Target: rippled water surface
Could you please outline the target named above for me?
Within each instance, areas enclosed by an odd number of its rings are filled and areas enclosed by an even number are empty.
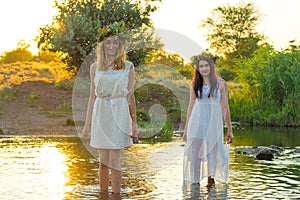
[[[230,169],[230,176],[227,184],[218,183],[209,190],[204,182],[200,186],[194,185],[182,186],[182,163],[183,143],[179,140],[169,143],[152,145],[148,144],[137,144],[128,149],[123,151],[123,179],[122,192],[120,196],[113,196],[109,194],[99,194],[98,177],[98,163],[92,152],[88,151],[78,138],[64,137],[49,138],[45,137],[0,137],[0,199],[32,199],[135,199],[294,199],[300,199],[300,154],[294,151],[296,147],[300,145],[300,132],[296,129],[289,130],[285,129],[242,129],[235,132],[235,143],[231,146]],[[244,146],[263,145],[269,146],[273,144],[284,148],[283,152],[271,161],[258,161],[246,155],[235,154],[234,149]]]

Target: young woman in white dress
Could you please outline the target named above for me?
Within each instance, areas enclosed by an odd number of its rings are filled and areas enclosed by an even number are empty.
[[[225,81],[216,75],[214,60],[208,57],[197,56],[196,59],[196,67],[194,76],[190,88],[190,97],[185,128],[183,139],[185,143],[183,170],[183,175],[184,183],[200,183],[204,178],[208,178],[208,186],[209,186],[215,183],[215,179],[223,182],[227,181],[228,175],[229,153],[226,154],[223,138],[223,118],[227,125],[227,148],[233,139],[231,123],[230,112],[228,102],[228,93]]]
[[[84,138],[90,138],[90,145],[98,149],[99,155],[99,179],[101,192],[107,192],[109,187],[109,181],[111,177],[112,193],[120,193],[121,187],[121,150],[132,145],[134,140],[137,138],[136,111],[134,93],[134,67],[132,63],[125,60],[125,45],[123,39],[119,36],[112,36],[105,39],[98,45],[96,53],[97,57],[97,62],[92,64],[90,68],[90,93],[85,123],[82,134]]]

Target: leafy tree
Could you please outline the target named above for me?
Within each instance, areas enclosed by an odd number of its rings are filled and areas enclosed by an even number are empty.
[[[158,8],[155,3],[162,1],[160,0],[146,0],[142,3],[141,1],[119,0],[104,0],[100,1],[94,0],[62,0],[60,4],[58,0],[56,0],[54,6],[58,11],[58,15],[54,16],[54,21],[50,25],[40,28],[40,34],[37,38],[39,48],[46,48],[52,51],[58,51],[68,53],[64,60],[71,66],[79,67],[85,58],[93,49],[97,44],[97,30],[113,23],[114,22],[124,22],[125,26],[128,30],[143,27],[151,27],[152,23],[149,15]]]
[[[1,59],[1,62],[4,63],[12,63],[20,61],[21,62],[29,61],[33,61],[34,59],[34,55],[28,50],[30,46],[30,45],[25,43],[25,41],[21,40],[18,43],[17,48],[10,51],[4,52],[4,54]]]
[[[38,58],[39,60],[44,62],[47,63],[55,61],[60,62],[61,62],[61,59],[63,55],[61,54],[63,53],[57,52],[53,52],[46,49],[40,49],[38,53]]]
[[[130,61],[131,61],[136,65],[134,66],[138,66],[145,63],[148,55],[155,51],[159,51],[159,50],[163,45],[158,37],[155,36],[155,33],[153,28],[143,27],[141,28],[132,30],[129,37],[130,37],[130,41],[128,41],[127,46],[128,56]]]
[[[179,70],[184,64],[184,60],[181,56],[177,54],[169,53],[162,49],[157,49],[159,50],[154,50],[149,53],[145,61],[147,62],[145,63],[156,63],[163,64],[170,67],[176,69],[174,70]]]
[[[178,72],[183,76],[189,79],[191,79],[194,71],[194,67],[189,64],[184,63],[184,58],[183,58],[179,55],[175,53],[171,53],[167,52],[163,49],[162,48],[158,49],[155,48],[155,49],[148,53],[145,59],[145,63],[154,63],[161,64],[165,65],[174,69]]]
[[[208,17],[200,23],[201,26],[207,29],[207,40],[210,44],[210,49],[214,51],[217,55],[221,56],[225,56],[233,58],[237,58],[243,56],[248,57],[259,47],[259,43],[264,39],[264,36],[259,34],[255,29],[255,28],[259,21],[260,15],[258,11],[255,7],[253,3],[240,3],[235,6],[222,6],[215,8],[212,12],[212,17]]]

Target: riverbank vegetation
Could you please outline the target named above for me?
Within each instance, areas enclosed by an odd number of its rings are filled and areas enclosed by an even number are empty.
[[[233,120],[258,125],[283,126],[300,126],[300,105],[299,101],[300,97],[300,47],[292,44],[289,47],[281,51],[275,51],[271,46],[263,46],[259,49],[255,51],[253,55],[249,58],[236,60],[236,78],[233,80],[239,85],[231,89],[230,98],[230,103],[233,119]]]

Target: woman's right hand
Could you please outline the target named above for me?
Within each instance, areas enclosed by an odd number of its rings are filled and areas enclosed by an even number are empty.
[[[184,133],[182,137],[182,138],[185,143],[187,139],[187,135],[185,130]]]

